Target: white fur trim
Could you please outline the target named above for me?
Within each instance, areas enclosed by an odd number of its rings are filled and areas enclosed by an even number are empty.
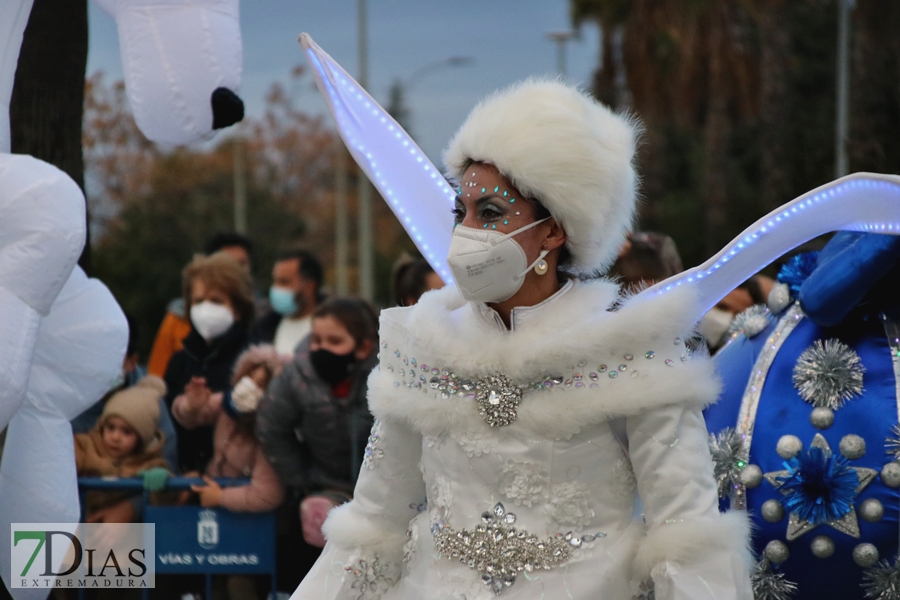
[[[539,200],[562,226],[567,233],[567,245],[573,256],[571,270],[582,275],[605,271],[612,264],[634,217],[637,177],[632,163],[640,130],[636,121],[616,114],[583,92],[557,81],[530,79],[489,96],[474,108],[445,151],[444,161],[450,175],[460,180],[467,164],[474,161],[492,164],[525,196]]]
[[[327,541],[347,549],[364,548],[367,554],[372,555],[376,554],[387,562],[399,562],[407,539],[404,531],[398,535],[396,528],[380,527],[378,519],[359,514],[355,509],[355,505],[351,502],[332,509],[322,527],[322,531]]]
[[[753,555],[749,545],[750,523],[746,511],[732,511],[710,517],[702,517],[688,520],[678,523],[664,524],[656,527],[645,536],[639,543],[637,554],[634,560],[634,572],[639,579],[645,579],[655,566],[664,562],[669,562],[683,566],[689,564],[702,564],[708,556],[723,553],[736,553],[741,556],[748,569],[754,564]]]
[[[533,313],[516,332],[501,330],[472,303],[463,302],[453,287],[426,294],[414,308],[384,310],[381,321],[381,363],[369,378],[369,405],[375,417],[400,419],[422,434],[477,431],[487,427],[471,398],[455,395],[445,398],[429,384],[448,371],[470,381],[491,374],[503,374],[517,384],[532,384],[551,376],[562,376],[564,383],[549,389],[527,389],[519,405],[517,421],[507,427],[493,429],[498,436],[517,432],[566,439],[583,428],[611,418],[634,415],[657,407],[675,404],[703,407],[715,401],[721,389],[709,359],[695,357],[682,362],[686,347],[674,341],[690,333],[681,316],[694,304],[694,291],[686,287],[641,302],[640,307],[627,304],[614,313],[608,310],[618,297],[615,285],[603,280],[575,285],[570,291]],[[622,365],[627,367],[613,379],[608,374]]]

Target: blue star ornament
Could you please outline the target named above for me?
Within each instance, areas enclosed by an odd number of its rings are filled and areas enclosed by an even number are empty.
[[[787,469],[764,474],[765,479],[785,496],[784,505],[790,512],[786,539],[792,541],[821,525],[827,525],[854,538],[860,538],[858,519],[854,502],[859,493],[876,478],[877,470],[861,467],[852,467],[844,457],[833,454],[827,440],[820,434],[816,434],[808,452],[800,453],[783,464]]]

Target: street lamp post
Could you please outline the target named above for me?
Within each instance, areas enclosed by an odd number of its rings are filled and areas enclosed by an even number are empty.
[[[849,109],[849,53],[850,35],[849,26],[850,16],[855,0],[838,0],[838,43],[836,120],[835,129],[835,177],[842,177],[849,172],[847,151],[848,119]]]
[[[396,80],[394,84],[394,89],[397,97],[392,97],[392,104],[396,104],[395,108],[399,110],[403,109],[403,100],[407,95],[413,84],[418,82],[434,72],[443,68],[450,68],[466,66],[470,65],[474,62],[474,58],[467,56],[452,56],[440,60],[429,63],[413,71],[409,76],[402,80]],[[411,128],[411,117],[407,116],[407,121],[406,126],[408,134],[412,135]],[[399,115],[393,115],[396,119]],[[407,110],[407,113],[412,112]]]
[[[563,31],[554,31],[546,33],[547,38],[556,43],[557,53],[557,73],[563,77],[567,76],[566,61],[566,43],[577,36],[576,32],[569,30]]]
[[[361,173],[357,182],[358,204],[358,225],[359,295],[367,301],[372,302],[374,298],[374,259],[372,213],[372,197],[371,186],[365,175]],[[358,32],[358,82],[363,88],[367,88],[368,81],[367,31],[366,16],[366,0],[357,0]]]

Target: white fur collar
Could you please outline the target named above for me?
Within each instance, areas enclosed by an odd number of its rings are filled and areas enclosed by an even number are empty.
[[[442,376],[473,380],[500,373],[519,385],[530,384],[518,406],[518,418],[512,425],[493,429],[499,434],[521,432],[554,437],[569,437],[584,427],[615,417],[633,415],[660,406],[676,403],[704,406],[717,398],[719,387],[709,360],[688,357],[682,340],[691,333],[691,324],[683,322],[694,301],[693,290],[682,287],[631,306],[627,301],[617,312],[609,310],[619,298],[618,288],[607,280],[575,283],[571,290],[532,310],[514,331],[504,331],[488,320],[477,304],[464,302],[453,286],[425,294],[416,306],[382,311],[380,364],[369,379],[369,404],[376,417],[402,419],[422,433],[467,432],[488,428],[471,396],[442,393]],[[561,378],[561,382],[537,390],[535,385],[551,377]]]

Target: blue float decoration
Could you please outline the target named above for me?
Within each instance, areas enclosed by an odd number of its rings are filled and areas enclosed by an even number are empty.
[[[828,453],[817,447],[812,447],[783,464],[790,475],[776,478],[780,483],[779,490],[786,494],[783,503],[787,511],[810,523],[818,525],[838,520],[851,511],[859,482],[858,474],[849,466],[847,459],[839,455]]]
[[[805,280],[810,276],[815,269],[818,261],[819,252],[813,251],[796,255],[789,260],[782,268],[778,274],[777,278],[778,282],[788,285],[790,292],[791,298],[796,300],[799,296],[800,288]]]

